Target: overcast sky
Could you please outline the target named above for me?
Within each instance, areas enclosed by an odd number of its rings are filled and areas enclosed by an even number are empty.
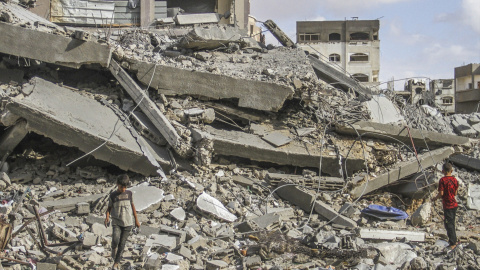
[[[296,42],[295,34],[296,21],[311,20],[342,20],[354,17],[365,20],[380,19],[380,42],[381,59],[380,80],[385,81],[393,77],[397,79],[418,76],[422,76],[434,79],[447,78],[454,78],[454,67],[466,64],[480,62],[480,0],[310,0],[251,0],[251,14],[261,21],[272,19]],[[279,45],[277,41],[268,33],[267,42]]]

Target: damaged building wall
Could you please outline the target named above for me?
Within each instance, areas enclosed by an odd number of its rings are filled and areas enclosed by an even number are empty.
[[[323,61],[329,62],[344,72],[352,76],[367,86],[376,86],[379,80],[380,64],[380,43],[379,34],[380,24],[378,20],[348,20],[344,21],[297,21],[297,42],[301,48],[313,54],[319,55]]]
[[[478,111],[478,104],[480,101],[480,96],[479,92],[480,86],[480,64],[471,63],[471,64],[455,68],[455,107],[456,113],[470,113]]]
[[[443,114],[447,115],[455,113],[455,86],[454,79],[438,79],[430,81],[430,86],[429,90],[435,97],[435,104]]]

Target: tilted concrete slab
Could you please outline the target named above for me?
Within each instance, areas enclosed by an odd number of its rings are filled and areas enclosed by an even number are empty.
[[[332,208],[328,205],[324,203],[321,201],[317,200],[315,203],[314,208],[316,212],[328,220],[335,224],[341,225],[349,228],[353,228],[357,226],[357,224],[353,220],[338,213]]]
[[[143,62],[132,60],[130,71],[135,72],[139,81],[146,85],[150,85],[161,93],[168,95],[183,95],[207,97],[214,100],[229,99],[238,99],[238,106],[241,107],[267,111],[278,111],[283,105],[286,99],[291,99],[294,93],[293,88],[269,82],[264,82],[231,77],[222,75],[196,71],[160,65],[156,65],[152,63]]]
[[[197,129],[193,130],[194,140],[198,140],[205,137],[213,139],[214,154],[239,157],[262,162],[269,162],[282,165],[287,165],[318,168],[320,163],[320,153],[319,148],[312,145],[306,145],[296,141],[282,147],[275,147],[261,139],[259,136],[242,132],[222,130],[216,129],[210,126],[206,126],[204,131]],[[322,161],[322,172],[331,176],[341,176],[341,169],[338,156],[330,156],[327,150],[324,150]],[[357,171],[364,169],[364,160],[358,158],[352,157],[347,160],[347,167],[349,175]]]
[[[409,176],[421,171],[421,169],[416,159],[407,161],[401,162],[397,164],[387,172],[377,176],[376,178],[373,178],[368,181],[364,180],[361,184],[353,188],[350,193],[353,198],[357,198],[364,194],[364,195]],[[430,151],[430,153],[425,153],[419,156],[420,163],[424,169],[432,166],[446,159],[455,152],[451,146],[442,148]]]
[[[461,154],[460,154],[450,157],[450,161],[457,166],[478,171],[480,171],[480,159],[477,159],[473,157]]]
[[[111,50],[108,46],[89,41],[84,41],[67,37],[34,30],[28,29],[22,27],[0,22],[0,33],[2,33],[2,38],[0,38],[0,52],[11,55],[33,59],[49,63],[75,68],[79,68],[83,65],[90,64],[98,64],[104,67],[107,67],[111,58]]]
[[[119,64],[113,59],[109,68],[111,72],[127,92],[134,100],[153,124],[167,141],[180,156],[187,157],[192,152],[191,147],[184,142],[177,133],[175,129],[153,101],[149,98],[147,93],[137,85],[137,84]]]
[[[357,136],[356,130],[360,134],[370,138],[376,138],[384,141],[399,142],[395,140],[403,141],[407,146],[411,147],[411,143],[407,128],[404,126],[399,126],[388,124],[384,124],[365,121],[358,121],[351,124],[353,126],[347,125],[341,125],[343,124],[336,125],[336,132],[342,134]],[[440,133],[410,128],[410,133],[414,141],[416,147],[426,147],[425,142],[430,146],[457,145],[465,145],[470,143],[470,139],[466,137]],[[388,137],[381,135],[387,135]]]
[[[55,143],[77,148],[84,152],[88,152],[96,148],[107,140],[107,143],[92,153],[95,158],[108,162],[124,170],[129,170],[146,175],[155,175],[156,169],[144,155],[138,143],[131,133],[121,122],[116,126],[118,117],[111,109],[91,98],[84,96],[79,93],[59,86],[39,78],[35,78],[30,82],[35,85],[35,89],[29,96],[22,98],[18,97],[10,98],[6,108],[10,112],[27,120],[27,129],[38,134],[51,138]],[[169,153],[166,149],[155,145],[142,137],[138,137],[149,150],[157,161],[163,166],[170,167]],[[117,127],[115,135],[111,135]]]

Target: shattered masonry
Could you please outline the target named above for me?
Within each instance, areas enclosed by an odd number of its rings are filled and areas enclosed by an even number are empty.
[[[141,1],[139,6],[126,10],[130,2],[98,3],[113,16],[115,28],[78,28],[58,25],[32,13],[16,3],[0,1],[0,125],[0,199],[0,243],[5,251],[0,257],[3,269],[110,269],[111,229],[104,226],[104,215],[117,175],[128,173],[133,181],[131,188],[141,225],[139,233],[130,236],[122,262],[124,269],[417,269],[475,269],[480,259],[478,220],[480,205],[480,153],[478,142],[480,114],[441,116],[431,107],[407,105],[389,91],[380,94],[297,47],[273,21],[267,19],[263,25],[285,46],[276,47],[258,42],[263,36],[248,36],[247,31],[228,25],[235,19],[228,16],[229,2],[218,0],[218,11],[199,14],[183,14],[180,8],[167,8],[166,1]],[[451,161],[460,184],[457,233],[461,243],[454,251],[445,252],[446,238],[439,202],[431,201],[445,160]],[[54,20],[60,23],[75,22],[65,10],[73,11],[82,3],[87,10],[95,2],[70,3],[54,1]],[[149,30],[126,27],[122,11],[138,18],[156,20]],[[246,26],[253,17],[236,18]],[[90,18],[82,18],[84,25],[96,25]],[[145,13],[148,4],[160,13]],[[21,1],[22,5],[31,6],[32,1]]]

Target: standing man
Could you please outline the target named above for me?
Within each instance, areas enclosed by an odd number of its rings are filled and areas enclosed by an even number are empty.
[[[447,162],[443,165],[442,172],[445,176],[441,178],[439,183],[438,194],[434,199],[434,201],[442,197],[442,201],[444,212],[444,222],[449,242],[449,246],[452,250],[456,247],[457,243],[455,224],[456,213],[458,206],[456,199],[455,195],[456,197],[458,190],[458,182],[456,178],[452,174],[453,168],[450,163]]]
[[[111,215],[113,231],[112,238],[112,257],[114,261],[113,269],[119,269],[119,266],[128,236],[129,236],[133,226],[140,227],[137,216],[136,210],[133,202],[132,191],[127,190],[130,180],[127,174],[119,176],[117,180],[117,190],[111,193],[109,197],[109,204],[106,213],[105,225],[107,228]],[[133,223],[133,216],[135,223]]]

